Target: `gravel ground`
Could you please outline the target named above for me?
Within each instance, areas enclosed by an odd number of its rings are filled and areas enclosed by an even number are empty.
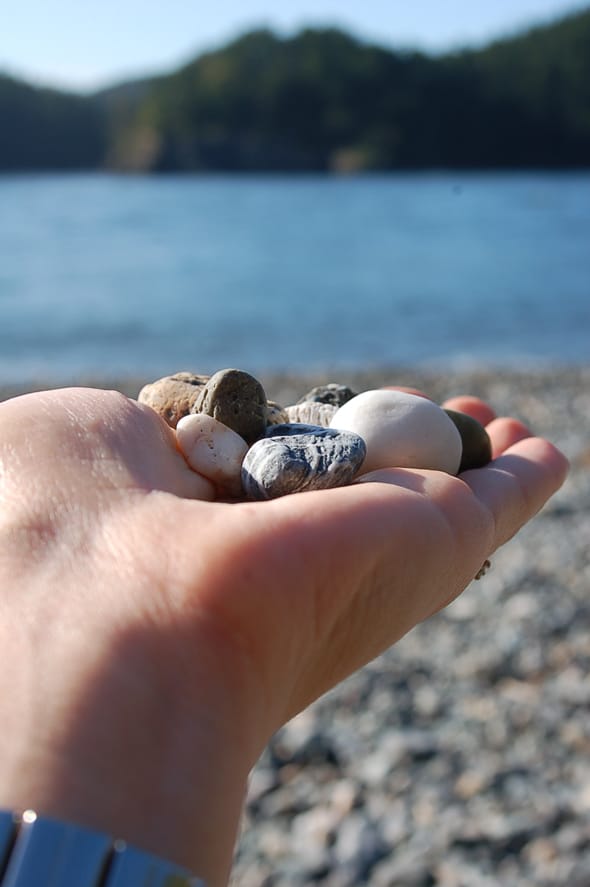
[[[253,773],[232,883],[233,887],[300,887],[319,883],[331,887],[431,887],[590,887],[590,369],[529,374],[451,373],[446,377],[388,370],[363,377],[335,378],[360,389],[386,383],[417,385],[437,399],[468,392],[488,398],[498,413],[516,415],[562,448],[573,463],[567,484],[526,529],[494,556],[491,571],[445,611],[416,628],[397,645],[289,723],[275,737]],[[307,382],[285,378],[266,383],[270,394],[284,403],[305,392]]]
[[[361,390],[381,384],[416,385],[438,400],[460,393],[475,393],[489,400],[499,414],[516,415],[561,447],[572,461],[572,472],[564,487],[529,526],[494,556],[491,570],[445,611],[417,627],[398,644],[289,723],[273,739],[252,774],[231,887],[301,887],[318,884],[335,887],[590,887],[590,368],[523,373],[451,372],[446,376],[388,369],[362,375],[334,373],[324,378],[262,377],[269,396],[287,405],[320,381],[341,381]],[[115,385],[134,396],[142,382]]]

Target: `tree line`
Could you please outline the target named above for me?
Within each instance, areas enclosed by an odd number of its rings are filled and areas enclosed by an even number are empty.
[[[589,9],[479,49],[433,56],[418,52],[400,52],[368,44],[338,29],[305,29],[294,37],[282,38],[268,30],[252,31],[214,52],[206,53],[169,75],[125,83],[86,97],[31,86],[6,76],[0,76],[0,170],[105,169],[150,172],[215,170],[232,171],[353,171],[438,168],[561,168],[590,166],[590,13]]]

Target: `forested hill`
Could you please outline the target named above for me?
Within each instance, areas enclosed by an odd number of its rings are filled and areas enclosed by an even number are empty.
[[[82,169],[95,168],[103,164],[108,148],[104,115],[94,100],[50,89],[35,88],[25,83],[0,74],[0,170],[45,169]]]
[[[6,77],[0,77],[0,169],[106,168],[141,171],[209,170],[331,170],[340,171],[424,168],[554,168],[590,166],[590,9],[482,49],[435,57],[416,52],[398,52],[366,44],[337,29],[307,30],[285,40],[264,29],[247,34],[218,51],[207,53],[170,75],[123,84],[86,98],[31,87]]]

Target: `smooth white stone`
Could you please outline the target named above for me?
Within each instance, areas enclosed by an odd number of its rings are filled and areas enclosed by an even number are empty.
[[[246,441],[234,431],[211,416],[204,414],[192,414],[181,419],[178,423],[176,430],[178,444],[187,462],[193,470],[207,478],[232,496],[237,497],[241,495],[241,465],[248,449]]]
[[[407,467],[439,470],[456,475],[460,464],[462,452],[461,436],[454,424],[441,407],[423,397],[392,390],[371,390],[358,395],[339,408],[330,421],[330,427],[355,432],[365,440],[367,453],[362,469],[362,474],[381,468]]]

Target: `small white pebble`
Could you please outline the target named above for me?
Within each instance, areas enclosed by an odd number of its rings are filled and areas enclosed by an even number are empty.
[[[441,407],[426,398],[394,390],[379,389],[365,392],[353,398],[337,410],[330,422],[330,427],[354,432],[362,437],[367,447],[367,453],[362,469],[362,475],[377,469],[399,467],[441,470],[455,475],[461,462],[462,444],[460,435],[454,424]]]
[[[241,475],[241,465],[249,446],[244,439],[234,431],[211,416],[204,414],[192,414],[182,418],[178,423],[176,430],[178,444],[188,464],[194,471],[207,478],[231,496],[238,497],[242,494]]]

